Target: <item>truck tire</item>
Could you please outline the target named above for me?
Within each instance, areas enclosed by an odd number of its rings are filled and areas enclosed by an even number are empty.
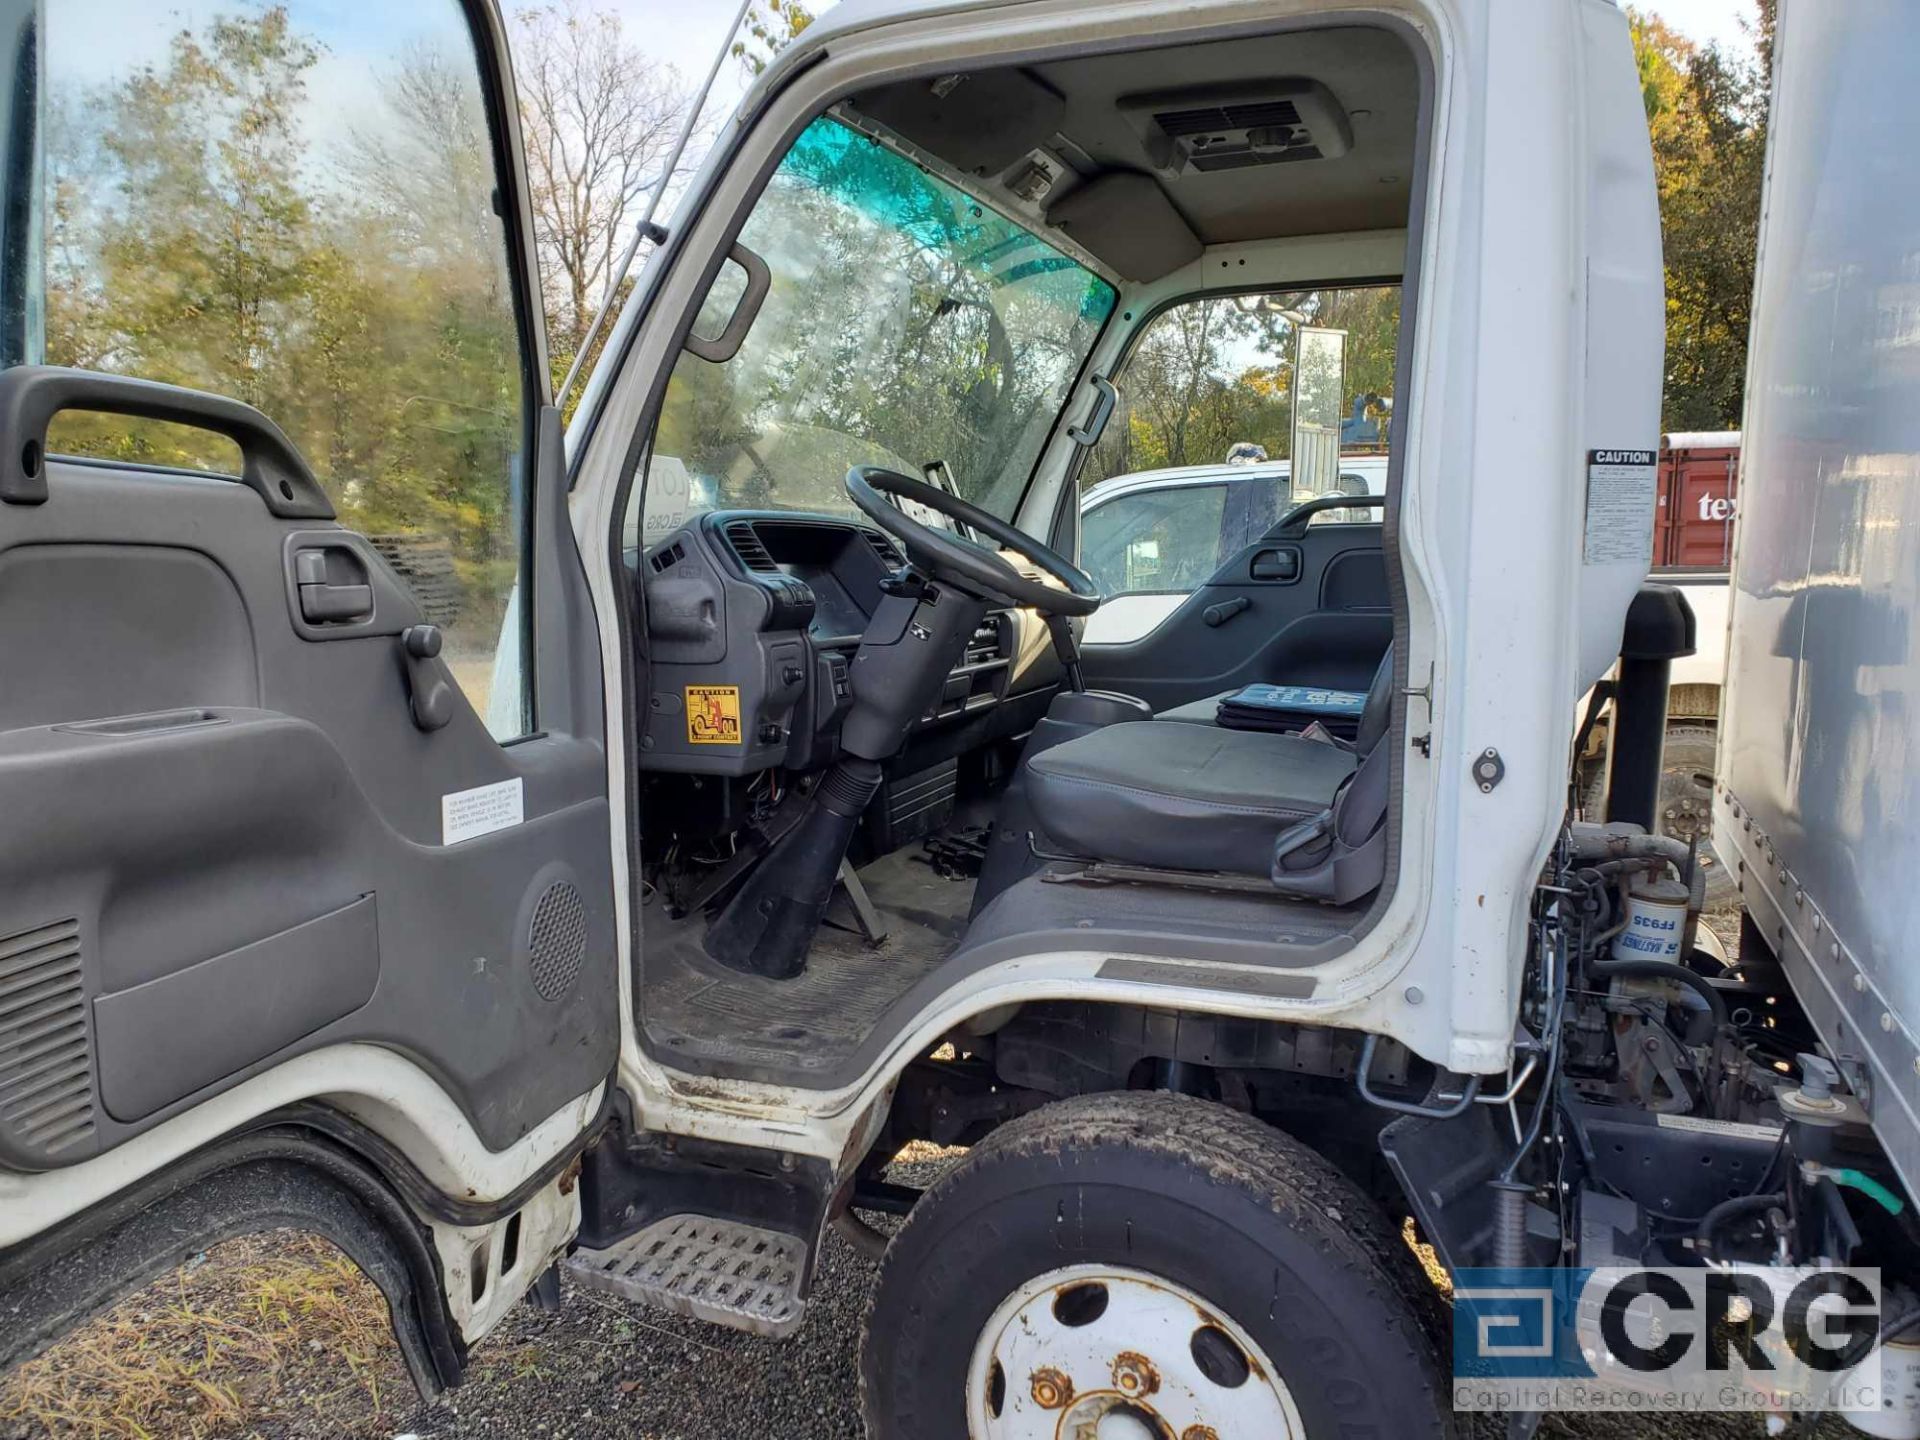
[[[924,1195],[887,1251],[863,1332],[860,1399],[871,1440],[1010,1440],[1096,1433],[1170,1440],[1293,1440],[1365,1433],[1405,1437],[1445,1435],[1452,1415],[1439,1344],[1446,1308],[1383,1211],[1319,1155],[1251,1117],[1177,1093],[1138,1092],[1080,1097],[1050,1105],[996,1131]]]

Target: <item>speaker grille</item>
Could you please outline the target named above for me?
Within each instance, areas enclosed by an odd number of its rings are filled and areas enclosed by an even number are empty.
[[[92,1044],[82,983],[78,920],[68,919],[0,938],[0,1127],[19,1148],[50,1158],[90,1140],[95,1132]]]
[[[537,902],[531,922],[529,939],[530,963],[534,987],[543,1000],[558,1001],[572,988],[582,968],[587,948],[587,913],[578,891],[571,883],[561,882],[551,885]]]

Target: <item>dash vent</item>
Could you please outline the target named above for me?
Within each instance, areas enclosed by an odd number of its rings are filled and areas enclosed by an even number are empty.
[[[899,549],[890,537],[879,531],[862,531],[868,543],[884,564],[891,569],[896,569],[905,564],[905,560]]]
[[[68,919],[0,938],[0,1137],[30,1156],[50,1160],[91,1140],[96,1130],[92,1042],[82,981],[79,921]]]
[[[654,573],[661,573],[681,562],[685,557],[685,551],[681,542],[677,541],[649,556],[649,565]]]
[[[775,573],[780,569],[751,524],[746,521],[735,521],[725,527],[725,535],[736,556],[747,570],[762,573]]]

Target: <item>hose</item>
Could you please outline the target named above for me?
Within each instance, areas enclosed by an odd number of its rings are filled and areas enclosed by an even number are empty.
[[[1846,1167],[1837,1168],[1821,1166],[1817,1172],[1840,1186],[1852,1188],[1881,1206],[1888,1214],[1898,1216],[1905,1208],[1904,1201],[1879,1181],[1857,1169]]]
[[[1687,842],[1661,835],[1620,831],[1607,827],[1580,824],[1570,827],[1569,856],[1573,862],[1587,864],[1604,873],[1619,861],[1663,861],[1672,865],[1676,874],[1689,883],[1691,913],[1696,913],[1705,906],[1706,869],[1696,863],[1693,846]]]
[[[1709,1209],[1697,1224],[1696,1234],[1699,1239],[1710,1242],[1718,1229],[1730,1221],[1752,1212],[1763,1212],[1769,1209],[1785,1206],[1787,1198],[1783,1192],[1740,1196],[1722,1202]]]
[[[1518,1181],[1495,1181],[1490,1184],[1494,1194],[1494,1212],[1492,1240],[1492,1266],[1498,1269],[1517,1269],[1526,1266],[1526,1207],[1533,1188]]]
[[[1637,958],[1619,959],[1594,959],[1587,962],[1588,975],[1600,979],[1631,975],[1668,980],[1689,987],[1703,999],[1717,1026],[1730,1025],[1730,1013],[1725,999],[1709,981],[1687,967],[1671,962]]]
[[[1920,1306],[1916,1306],[1883,1324],[1876,1338],[1876,1347],[1884,1345],[1902,1336],[1920,1324]]]
[[[1684,873],[1690,856],[1690,847],[1686,842],[1664,836],[1584,824],[1570,826],[1569,853],[1574,862],[1602,862],[1637,859],[1665,860],[1673,864],[1678,872]]]

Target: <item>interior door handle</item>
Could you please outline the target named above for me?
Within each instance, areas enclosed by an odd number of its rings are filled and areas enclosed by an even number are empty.
[[[310,548],[297,551],[294,557],[295,576],[302,618],[312,623],[335,623],[361,621],[371,618],[373,611],[373,591],[370,583],[335,583],[330,577],[327,549]],[[357,557],[353,557],[355,573],[359,573]]]
[[[1301,558],[1299,550],[1289,547],[1258,551],[1252,558],[1249,572],[1252,579],[1274,582],[1289,583],[1299,580],[1301,572]]]

